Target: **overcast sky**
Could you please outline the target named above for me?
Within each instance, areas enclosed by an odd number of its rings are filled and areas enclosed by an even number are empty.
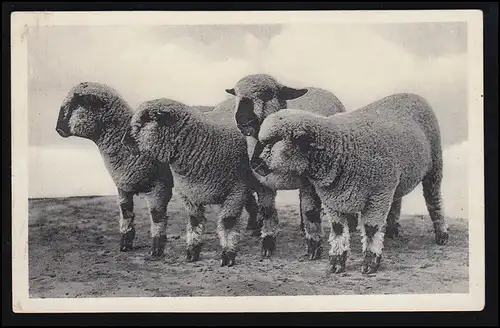
[[[105,172],[95,147],[88,141],[75,138],[63,139],[54,131],[60,104],[71,86],[83,81],[93,81],[110,84],[133,106],[152,98],[167,97],[193,105],[214,105],[228,97],[223,89],[232,87],[243,75],[255,73],[268,73],[293,87],[315,86],[325,88],[335,93],[348,109],[352,110],[395,92],[416,92],[427,98],[435,110],[441,125],[443,140],[446,146],[456,145],[467,139],[466,75],[467,67],[467,26],[463,23],[412,23],[407,24],[359,25],[352,24],[322,25],[253,25],[114,27],[97,27],[61,26],[31,28],[28,39],[29,79],[29,143],[33,147],[30,174],[30,195],[58,195],[64,193],[55,186],[45,186],[45,179],[50,179],[53,169],[66,182],[64,171],[69,175],[68,167],[57,160],[57,154],[70,150],[75,163],[71,162],[73,170],[81,165],[92,165],[96,167],[95,182],[87,176],[77,193],[102,193],[102,184],[106,185],[105,190],[112,190],[113,186],[99,178]]]

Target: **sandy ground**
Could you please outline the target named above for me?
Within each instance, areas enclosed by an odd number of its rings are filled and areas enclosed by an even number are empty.
[[[351,234],[351,249],[345,274],[333,275],[328,273],[328,259],[325,253],[321,260],[311,261],[304,258],[306,248],[299,231],[298,205],[282,203],[278,208],[281,222],[276,251],[272,259],[261,260],[259,240],[244,229],[246,214],[242,217],[243,234],[237,258],[237,265],[233,267],[220,267],[218,258],[219,246],[215,228],[215,217],[218,207],[207,208],[208,225],[200,261],[195,263],[185,263],[185,231],[187,216],[175,196],[169,206],[170,220],[168,225],[166,255],[160,262],[145,261],[149,246],[149,221],[144,197],[136,196],[136,249],[125,253],[119,251],[118,210],[115,197],[85,197],[29,200],[29,276],[30,298],[143,296],[154,297],[189,296],[304,295],[434,293],[468,293],[468,223],[465,219],[448,218],[450,239],[446,246],[435,245],[431,221],[427,216],[402,216],[401,221],[401,236],[394,240],[386,239],[382,264],[376,275],[366,276],[361,274],[361,246],[359,233]],[[324,222],[327,244],[328,225]]]

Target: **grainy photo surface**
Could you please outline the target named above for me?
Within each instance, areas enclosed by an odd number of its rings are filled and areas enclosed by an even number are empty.
[[[13,96],[18,141],[25,147],[18,160],[24,160],[25,180],[14,182],[26,197],[26,218],[17,217],[19,233],[18,269],[27,269],[18,288],[24,302],[49,299],[55,302],[41,307],[54,310],[66,300],[99,299],[99,307],[127,298],[183,300],[193,298],[205,305],[213,298],[227,300],[227,308],[246,299],[258,308],[261,296],[380,296],[394,307],[402,306],[400,297],[450,295],[440,306],[452,310],[454,296],[466,297],[475,294],[474,307],[481,308],[484,273],[481,266],[482,242],[483,218],[479,199],[471,197],[474,186],[482,190],[482,175],[470,178],[481,163],[482,125],[481,81],[482,66],[471,66],[474,58],[482,59],[481,34],[470,28],[481,22],[477,15],[443,16],[442,21],[424,13],[404,21],[386,12],[385,19],[349,19],[339,12],[326,19],[274,17],[249,15],[249,22],[233,21],[227,16],[206,13],[203,19],[154,20],[136,12],[130,21],[116,13],[107,23],[104,12],[93,19],[92,13],[79,13],[74,19],[62,13],[19,15],[17,41],[22,52],[15,61],[22,66],[18,93]],[[356,310],[356,298],[326,304],[318,298],[318,310]],[[300,299],[288,299],[292,304],[278,310],[299,310]],[[472,247],[472,230],[480,233]],[[19,311],[30,308],[15,302]]]

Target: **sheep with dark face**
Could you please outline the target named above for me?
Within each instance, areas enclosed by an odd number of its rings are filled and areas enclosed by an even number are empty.
[[[105,166],[117,188],[120,219],[119,228],[122,236],[120,250],[127,251],[132,249],[135,236],[134,217],[135,219],[133,195],[144,193],[147,198],[151,223],[151,232],[152,242],[150,259],[158,259],[163,255],[166,241],[167,208],[172,196],[173,179],[169,166],[146,155],[134,155],[127,151],[120,142],[121,137],[130,123],[133,113],[132,109],[116,90],[104,84],[88,82],[77,84],[71,89],[61,105],[56,127],[56,131],[64,138],[74,136],[91,140],[96,144],[103,159]]]
[[[226,107],[234,106],[234,119],[237,127],[246,138],[249,157],[254,153],[260,126],[267,116],[290,106],[327,117],[338,113],[345,112],[345,108],[338,98],[330,92],[319,88],[312,88],[296,89],[283,85],[270,75],[264,74],[256,74],[246,76],[238,81],[234,89],[225,89],[227,93],[234,95],[235,99],[229,99],[218,105],[213,111],[224,111]],[[322,248],[321,241],[323,231],[320,224],[321,208],[321,202],[311,183],[300,175],[293,172],[281,173],[272,172],[266,177],[256,175],[260,182],[275,195],[278,190],[292,190],[299,189],[301,230],[305,232],[309,257],[314,260],[320,257]],[[267,225],[270,229],[262,230],[263,246],[267,255],[271,255],[275,245],[275,233],[278,220],[274,199],[269,202],[261,203],[261,212],[264,220],[271,222]],[[351,230],[356,228],[356,217],[349,219]]]
[[[204,205],[221,205],[217,228],[222,250],[221,265],[234,266],[239,235],[237,224],[245,204],[254,191],[258,191],[259,199],[266,199],[265,195],[259,193],[259,184],[251,172],[244,139],[234,127],[216,123],[190,107],[177,101],[162,98],[142,103],[133,117],[129,128],[122,141],[131,151],[147,154],[166,164],[170,165],[178,194],[189,215],[189,222],[187,226],[187,261],[197,261],[199,258],[206,219],[204,213]]]
[[[338,273],[345,270],[350,238],[345,213],[360,213],[360,226],[364,256],[362,273],[373,273],[377,271],[381,259],[387,215],[391,212],[400,212],[401,198],[409,193],[421,182],[425,201],[434,226],[436,244],[444,245],[449,237],[441,203],[441,185],[443,170],[441,139],[439,125],[431,107],[424,98],[413,94],[395,94],[374,102],[357,110],[333,116],[327,120],[320,116],[301,110],[286,109],[268,116],[261,126],[259,136],[260,151],[253,160],[259,167],[256,172],[265,175],[269,172],[293,173],[306,176],[316,190],[326,210],[331,223],[330,242],[330,261],[332,271]]]

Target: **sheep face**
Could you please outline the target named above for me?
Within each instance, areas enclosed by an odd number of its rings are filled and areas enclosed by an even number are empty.
[[[133,116],[129,127],[122,138],[122,143],[131,151],[135,153],[146,153],[162,162],[170,162],[173,151],[177,124],[182,117],[182,113],[178,112],[179,107],[184,105],[163,99],[146,102],[140,105]]]
[[[95,140],[98,138],[102,124],[102,119],[104,114],[108,108],[110,93],[104,92],[104,88],[100,84],[94,83],[90,83],[84,82],[74,87],[68,94],[61,105],[57,122],[56,129],[59,135],[65,138],[71,136],[75,136]]]
[[[253,156],[251,164],[253,169],[260,175],[265,176],[272,172],[287,175],[291,174],[299,176],[303,174],[308,169],[308,160],[306,154],[301,151],[299,146],[295,140],[286,139],[277,141],[268,140],[264,139],[261,143],[262,146],[257,146],[256,148],[262,147],[262,151],[259,155],[256,151]]]
[[[226,89],[226,92],[236,97],[235,106],[235,118],[236,124],[239,130],[243,135],[257,138],[261,124],[265,118],[271,114],[287,107],[287,100],[295,99],[302,96],[307,93],[308,89],[296,89],[285,86],[281,84],[271,76],[264,74],[256,74],[254,75],[249,75],[239,80],[234,89]]]

